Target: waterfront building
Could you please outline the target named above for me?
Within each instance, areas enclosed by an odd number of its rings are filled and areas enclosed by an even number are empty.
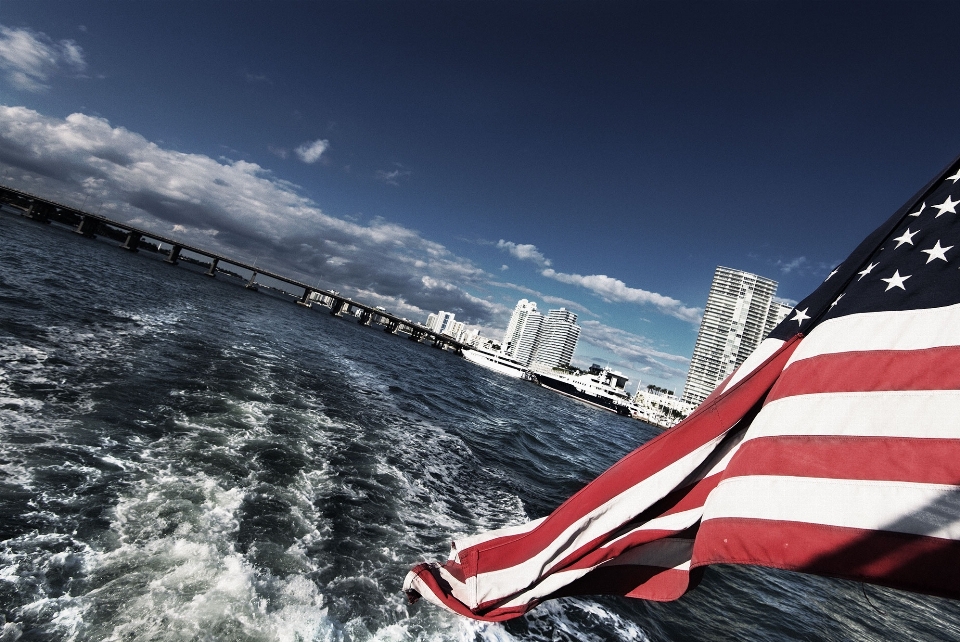
[[[655,385],[648,385],[644,387],[638,383],[638,388],[632,400],[636,407],[635,412],[639,418],[653,424],[667,428],[674,426],[691,413],[695,408],[694,404],[684,401],[675,395],[674,391],[661,388]]]
[[[550,310],[544,322],[540,340],[533,359],[538,363],[551,368],[559,367],[564,368],[568,367],[575,351],[581,329],[576,323],[577,315],[563,308],[556,310]]]
[[[426,328],[439,334],[449,334],[448,330],[456,317],[454,313],[446,312],[441,310],[436,314],[430,314],[427,319],[425,326]]]
[[[685,385],[682,400],[695,406],[700,403],[753,352],[762,340],[792,309],[784,303],[774,300],[777,282],[764,277],[734,269],[719,266],[716,270],[701,323]]]
[[[455,321],[451,321],[448,325],[442,332],[456,341],[460,342],[465,330],[465,325],[463,322]]]
[[[763,334],[763,338],[766,338],[774,328],[782,322],[790,313],[794,307],[785,302],[774,297],[771,302],[767,317]]]
[[[544,317],[539,313],[535,302],[522,299],[516,304],[501,345],[501,354],[516,360],[526,365],[530,364],[538,346],[543,328]]]

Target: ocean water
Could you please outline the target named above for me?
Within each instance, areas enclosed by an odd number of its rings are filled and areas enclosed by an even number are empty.
[[[960,640],[960,603],[853,583],[746,567],[710,568],[698,590],[673,603],[647,603],[616,598],[566,599],[543,605],[525,618],[498,625],[476,623],[423,603],[408,605],[400,586],[408,567],[422,560],[446,558],[450,539],[541,517],[617,459],[657,433],[654,429],[473,366],[455,355],[328,315],[325,308],[304,309],[286,297],[246,291],[238,279],[205,277],[195,265],[167,266],[158,255],[124,253],[112,241],[84,239],[60,227],[40,225],[5,213],[0,214],[0,640],[330,641],[483,640]]]

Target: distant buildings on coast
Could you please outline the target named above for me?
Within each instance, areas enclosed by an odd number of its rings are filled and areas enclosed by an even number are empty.
[[[775,298],[777,282],[761,276],[725,267],[717,266],[701,323],[685,385],[682,400],[696,407],[757,348],[760,343],[791,311],[792,307]]]
[[[577,315],[564,308],[549,311],[546,318],[539,313],[535,302],[522,299],[516,305],[501,344],[500,353],[528,366],[535,362],[549,368],[568,367],[575,351],[581,330],[580,326],[576,325]]]
[[[682,395],[658,386],[639,384],[632,399],[640,416],[664,427],[672,426],[690,413],[757,348],[760,343],[792,310],[791,306],[776,298],[777,282],[765,277],[718,265],[715,271]],[[581,331],[576,314],[564,308],[550,310],[545,317],[540,313],[535,302],[522,299],[516,304],[501,342],[482,337],[477,330],[466,331],[463,323],[456,321],[453,313],[442,311],[429,315],[425,327],[482,351],[508,358],[518,367],[537,369],[569,369]]]
[[[432,331],[450,336],[460,342],[508,357],[524,366],[529,366],[535,363],[548,368],[568,368],[576,348],[581,329],[576,323],[577,315],[564,308],[549,311],[546,317],[540,314],[535,302],[522,299],[516,305],[502,341],[498,344],[494,341],[481,336],[477,330],[467,331],[463,323],[456,321],[453,313],[441,311],[429,315],[425,325]]]

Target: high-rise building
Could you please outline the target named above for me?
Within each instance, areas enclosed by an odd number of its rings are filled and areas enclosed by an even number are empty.
[[[695,346],[682,399],[696,407],[753,352],[762,340],[792,309],[784,303],[773,300],[778,282],[757,275],[720,266],[716,269]]]
[[[530,364],[539,343],[543,325],[543,317],[537,310],[536,303],[522,298],[516,305],[505,333],[501,348],[501,353],[526,365]]]
[[[465,330],[465,325],[463,322],[455,321],[451,321],[442,333],[452,338],[456,341],[461,341],[463,335]]]
[[[577,315],[563,308],[556,310],[550,310],[544,322],[541,338],[534,357],[535,361],[548,367],[565,367],[569,366],[577,344],[581,328],[576,325]]]
[[[426,326],[429,329],[440,334],[449,334],[448,329],[454,321],[455,314],[440,310],[437,314],[430,314],[427,319]]]
[[[782,322],[790,313],[793,309],[792,306],[783,301],[773,298],[768,313],[762,338],[766,338],[774,328]]]

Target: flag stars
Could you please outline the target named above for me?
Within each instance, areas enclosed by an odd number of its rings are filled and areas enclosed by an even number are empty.
[[[959,180],[960,180],[960,171],[957,172],[957,173],[951,176],[947,177],[946,181],[947,180],[951,180],[954,184]]]
[[[935,217],[938,218],[945,213],[952,213],[956,214],[955,207],[960,201],[953,201],[952,196],[948,196],[948,197],[942,204],[938,205],[932,206],[940,211],[938,213]]]
[[[903,276],[899,275],[899,270],[896,270],[894,274],[889,278],[884,278],[880,279],[888,284],[884,292],[888,291],[893,288],[900,288],[901,290],[905,290],[904,283],[907,279],[911,278],[911,275]]]
[[[807,308],[801,311],[799,310],[795,310],[796,316],[790,321],[798,321],[798,326],[802,324],[803,321],[811,318],[806,314],[809,308]]]
[[[940,245],[940,241],[938,240],[933,248],[920,251],[928,254],[927,264],[936,259],[939,259],[948,262],[944,254],[955,246],[941,247]]]
[[[894,239],[897,243],[895,250],[905,243],[908,244],[913,245],[912,239],[919,231],[911,232],[909,228],[903,233],[903,235]]]
[[[842,293],[831,303],[830,307],[831,309],[838,304],[840,300],[845,294],[846,293]]]
[[[840,266],[839,266],[833,270],[826,278],[823,282],[829,281],[832,277],[838,273],[839,269]]]
[[[926,207],[926,203],[924,202],[923,202],[919,210],[913,213],[909,214],[909,216],[914,217],[919,217]]]
[[[867,268],[860,272],[858,272],[859,276],[858,281],[862,279],[865,276],[871,273],[874,268],[877,267],[878,263],[870,263]]]

